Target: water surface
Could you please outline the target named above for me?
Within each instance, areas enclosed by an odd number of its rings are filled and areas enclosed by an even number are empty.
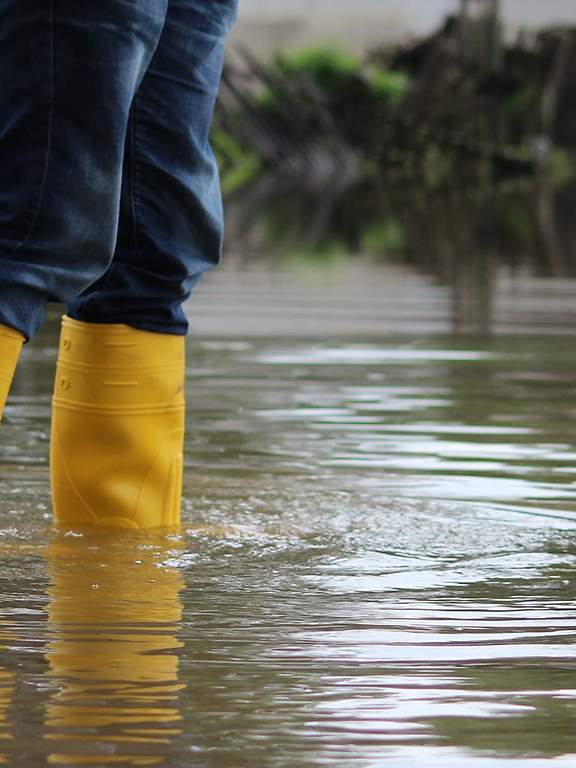
[[[231,253],[226,267],[207,281],[190,308],[193,328],[188,351],[188,424],[183,532],[166,537],[147,534],[55,532],[50,529],[47,459],[50,389],[56,345],[56,316],[26,353],[0,438],[0,763],[31,766],[60,765],[270,766],[520,768],[576,764],[576,613],[574,609],[576,550],[576,389],[573,315],[576,281],[528,271],[516,283],[515,306],[538,306],[538,316],[506,306],[505,322],[491,313],[491,334],[455,320],[452,286],[412,267],[370,260],[259,262]],[[492,296],[511,284],[504,268]]]

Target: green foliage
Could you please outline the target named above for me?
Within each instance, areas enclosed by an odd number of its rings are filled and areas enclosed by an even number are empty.
[[[335,88],[351,79],[360,76],[363,66],[362,61],[358,58],[331,44],[306,48],[287,54],[279,54],[274,58],[273,65],[280,73],[287,75],[305,74],[321,87],[330,90]]]
[[[358,89],[362,87],[362,61],[332,45],[322,45],[303,49],[290,53],[277,54],[271,62],[270,71],[272,78],[282,82],[298,100],[298,118],[300,122],[314,117],[315,108],[305,83],[312,83],[330,104],[332,108],[341,99],[349,100],[349,94],[358,93]],[[266,85],[257,96],[258,103],[268,118],[284,121],[288,119],[287,115],[285,95],[282,90]]]
[[[408,92],[410,84],[410,79],[407,73],[399,71],[392,71],[374,67],[369,73],[369,81],[372,90],[375,96],[383,100],[387,105],[396,106]]]
[[[553,185],[559,187],[575,176],[576,172],[575,162],[573,155],[565,150],[557,148],[551,153],[547,166],[546,172]]]
[[[402,225],[398,219],[392,216],[388,216],[380,220],[374,221],[370,225],[365,227],[362,239],[362,247],[365,252],[371,255],[382,255],[401,252],[405,246],[405,235]]]
[[[500,230],[506,233],[506,240],[514,244],[516,248],[527,247],[534,238],[534,225],[532,211],[530,207],[526,205],[526,198],[520,195],[511,195],[507,196],[503,193],[501,203],[499,207]]]
[[[225,170],[227,166],[236,162],[241,159],[245,152],[243,148],[234,137],[224,130],[214,128],[211,134],[211,144],[219,163],[221,171]]]
[[[221,186],[223,195],[228,195],[247,185],[258,177],[262,166],[260,158],[254,153],[250,153],[244,157],[234,166],[226,170],[221,177]]]
[[[372,66],[367,68],[361,59],[333,45],[323,45],[303,49],[287,54],[279,54],[274,58],[273,67],[280,73],[287,76],[305,75],[329,95],[354,83],[358,86],[362,80],[373,96],[389,105],[396,105],[408,91],[411,79],[405,72],[389,70],[381,67]],[[270,99],[271,93],[264,93],[263,103]]]
[[[287,247],[286,252],[290,257],[291,262],[296,266],[309,267],[315,264],[321,264],[324,268],[328,265],[336,265],[347,261],[349,257],[349,253],[346,243],[338,240],[336,236],[329,236],[327,235],[313,246],[305,250],[301,248],[294,252],[294,246]]]
[[[503,101],[502,105],[502,109],[506,111],[510,116],[524,116],[538,104],[540,97],[540,91],[537,85],[532,83],[527,83],[513,92],[508,98]]]
[[[375,142],[382,141],[382,121],[395,110],[409,90],[410,78],[406,73],[365,64],[362,60],[331,45],[324,45],[275,56],[269,68],[269,78],[256,97],[258,107],[269,126],[289,133],[293,127],[299,141],[301,136],[313,136],[318,147],[327,140],[326,124],[319,116],[319,104],[330,120],[338,136],[363,156]]]
[[[222,194],[227,195],[248,184],[257,177],[261,169],[261,160],[257,153],[242,146],[233,136],[221,129],[213,129],[211,136],[211,144],[218,161],[221,178]]]
[[[434,188],[438,186],[449,177],[453,170],[450,156],[441,147],[436,144],[431,143],[425,147],[422,166],[427,185]]]

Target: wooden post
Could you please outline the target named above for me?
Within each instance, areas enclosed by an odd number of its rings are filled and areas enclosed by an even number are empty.
[[[502,62],[502,49],[500,15],[500,0],[460,0],[460,35],[461,59],[482,72],[495,72],[500,69]]]
[[[501,70],[502,64],[502,45],[501,34],[500,11],[500,0],[489,0],[487,11],[487,58],[486,62],[488,71],[495,73]]]
[[[470,26],[470,0],[460,0],[461,4],[460,25],[460,57],[463,62],[469,59]]]

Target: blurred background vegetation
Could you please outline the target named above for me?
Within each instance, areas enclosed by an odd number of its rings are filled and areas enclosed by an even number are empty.
[[[384,35],[382,44],[347,45],[345,39],[322,40],[299,47],[284,39],[275,51],[253,43],[245,32],[232,42],[213,128],[213,144],[221,166],[224,192],[237,213],[230,218],[235,244],[240,240],[254,250],[290,251],[296,247],[317,258],[342,258],[357,252],[418,264],[442,276],[456,240],[461,252],[472,253],[487,244],[507,261],[528,260],[542,273],[561,274],[572,272],[570,203],[575,191],[576,97],[576,25],[553,24],[540,4],[540,16],[530,16],[530,2],[523,4],[532,26],[513,25],[508,17],[515,0],[441,0],[427,5],[427,22],[436,24],[427,35]],[[393,0],[384,0],[378,5],[383,16],[404,7]],[[415,20],[419,10],[411,3]]]

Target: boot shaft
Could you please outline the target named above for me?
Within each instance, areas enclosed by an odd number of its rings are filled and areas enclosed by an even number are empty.
[[[0,420],[1,420],[4,408],[24,341],[23,335],[13,329],[0,325]]]
[[[64,318],[54,393],[51,441],[51,475],[55,519],[59,524],[137,529],[175,526],[179,525],[182,481],[184,421],[184,375],[185,371],[184,338],[136,330],[128,326],[85,323]]]

